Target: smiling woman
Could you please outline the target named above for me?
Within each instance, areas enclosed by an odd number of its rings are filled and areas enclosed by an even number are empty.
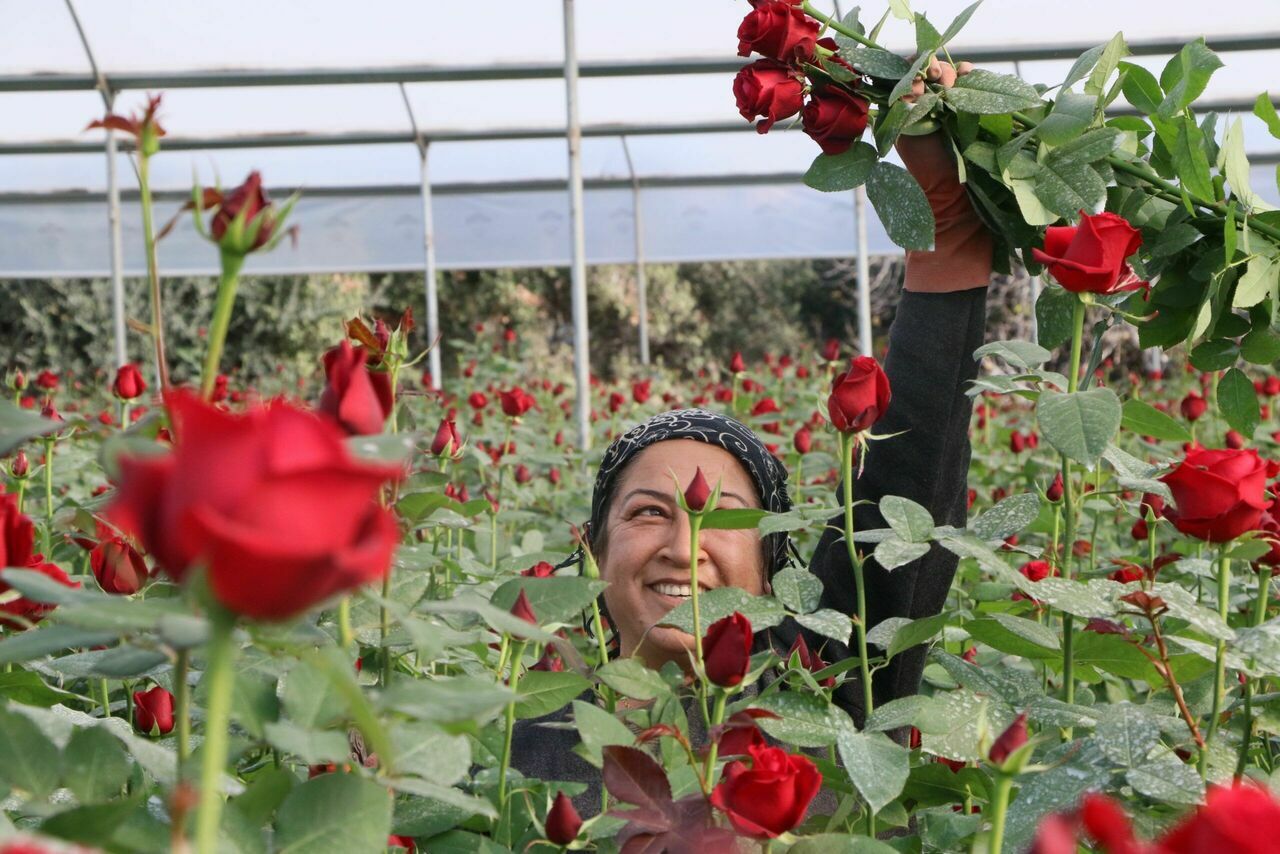
[[[970,354],[983,343],[986,286],[990,273],[991,242],[960,185],[950,156],[936,136],[900,139],[898,150],[927,193],[937,222],[936,250],[908,252],[905,288],[890,334],[885,366],[893,401],[875,385],[876,417],[861,425],[840,423],[862,360],[837,378],[833,427],[860,430],[875,421],[875,432],[892,438],[874,445],[857,480],[854,530],[886,527],[876,503],[887,494],[901,496],[924,506],[938,525],[964,524],[972,405],[964,390],[977,371]],[[659,668],[671,661],[688,670],[696,640],[690,634],[661,623],[666,614],[690,597],[694,559],[689,516],[675,497],[700,471],[721,490],[718,508],[757,508],[780,514],[791,509],[787,470],[750,428],[732,418],[700,409],[659,413],[618,437],[605,453],[596,478],[585,539],[608,586],[601,603],[615,632],[617,654]],[[843,537],[844,507],[827,525],[807,568],[823,583],[821,606],[855,616],[863,598],[868,629],[892,616],[918,620],[941,610],[956,567],[956,557],[935,545],[923,556],[888,573],[869,556],[862,559],[863,597]],[[785,532],[761,536],[756,529],[700,529],[695,547],[699,591],[735,586],[753,595],[770,593],[773,576],[787,566],[805,568]],[[587,815],[600,810],[600,772],[579,756],[570,706],[544,718],[521,721],[514,729],[512,765],[529,776],[588,784],[573,803]],[[756,634],[753,649],[782,652],[801,642],[813,660],[838,661],[855,657],[848,647],[806,630],[790,619]],[[901,653],[875,670],[870,695],[876,705],[917,692],[924,665],[923,647]],[[856,671],[847,672],[831,697],[861,727],[868,699]],[[708,743],[704,711],[691,706],[685,710],[693,749]],[[749,697],[776,678],[766,669],[759,685],[742,683],[741,694]],[[820,796],[809,811],[832,809]],[[581,548],[564,566],[583,558]],[[834,490],[844,503],[842,483]]]

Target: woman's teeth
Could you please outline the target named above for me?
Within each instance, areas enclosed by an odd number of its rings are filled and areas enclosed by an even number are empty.
[[[682,597],[687,598],[692,596],[692,589],[691,585],[683,585],[667,583],[659,583],[652,585],[652,589],[661,594],[676,597]]]

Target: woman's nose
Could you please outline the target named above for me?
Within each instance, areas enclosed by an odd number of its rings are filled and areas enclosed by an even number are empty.
[[[691,528],[688,517],[683,511],[677,511],[668,531],[669,537],[667,544],[664,550],[668,559],[673,565],[688,567],[691,562]],[[706,535],[702,533],[700,537],[698,561],[700,566],[706,559],[706,553],[701,540]]]

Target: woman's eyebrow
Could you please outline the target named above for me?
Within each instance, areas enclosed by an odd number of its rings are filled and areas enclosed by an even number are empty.
[[[663,492],[658,490],[643,488],[636,488],[627,493],[623,500],[624,502],[629,500],[636,495],[644,495],[667,501],[671,501],[673,497],[672,493]],[[732,498],[744,505],[748,505],[748,502],[735,492],[727,491],[722,491],[720,496]]]

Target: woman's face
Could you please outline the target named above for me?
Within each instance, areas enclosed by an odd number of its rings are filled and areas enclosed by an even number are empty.
[[[655,668],[672,659],[685,667],[694,643],[692,635],[670,627],[654,627],[671,609],[688,598],[690,579],[690,527],[686,514],[678,508],[674,495],[677,479],[682,489],[689,484],[700,466],[711,488],[721,481],[720,508],[760,507],[755,487],[745,468],[733,455],[719,447],[688,438],[659,441],[642,451],[627,465],[618,484],[605,523],[607,538],[600,574],[610,585],[604,594],[610,615],[620,637],[622,655],[636,655]],[[758,530],[702,530],[699,534],[698,579],[700,592],[731,585],[758,596],[766,591]]]

